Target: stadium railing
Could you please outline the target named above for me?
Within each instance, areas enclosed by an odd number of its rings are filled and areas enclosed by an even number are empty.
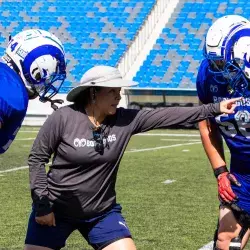
[[[123,76],[125,76],[127,72],[128,72],[139,54],[143,48],[152,32],[153,32],[154,28],[162,14],[171,0],[157,0],[156,3],[142,25],[140,30],[137,33],[135,40],[132,42],[127,50],[117,63],[117,65],[119,69]]]

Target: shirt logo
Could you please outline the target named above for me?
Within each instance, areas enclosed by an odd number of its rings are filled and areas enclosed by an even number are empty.
[[[250,113],[246,110],[242,110],[244,111],[238,111],[235,115],[235,119],[236,121],[240,121],[245,123],[249,123],[250,119]]]
[[[74,146],[77,147],[93,147],[95,146],[95,142],[94,140],[90,140],[83,138],[75,138],[73,142]],[[116,136],[115,134],[111,134],[113,135],[109,135],[107,138],[103,138],[103,145],[106,146],[107,144],[108,143],[116,141]]]
[[[125,227],[126,228],[127,228],[126,224],[120,221],[119,220],[119,224]]]
[[[218,92],[218,86],[216,85],[210,85],[210,92],[214,93]]]

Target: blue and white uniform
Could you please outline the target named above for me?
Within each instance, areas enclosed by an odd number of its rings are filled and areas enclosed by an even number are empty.
[[[0,154],[4,153],[9,147],[13,140],[14,140],[17,133],[20,128],[26,113],[29,99],[27,91],[21,79],[17,74],[17,73],[10,68],[5,64],[0,62],[0,120],[1,124],[0,135]]]
[[[238,206],[250,214],[250,92],[247,91],[242,101],[237,102],[237,106],[234,114],[228,114],[219,115],[214,118],[210,118],[211,122],[215,122],[229,149],[231,154],[231,158],[230,171],[237,179],[241,184],[241,188],[232,184],[232,189],[239,198],[237,202]],[[215,103],[234,97],[239,97],[239,94],[229,94],[228,86],[221,74],[221,81],[215,81],[212,72],[208,70],[209,64],[207,59],[204,59],[201,64],[199,70],[196,83],[198,96],[201,102],[205,104],[208,103]]]

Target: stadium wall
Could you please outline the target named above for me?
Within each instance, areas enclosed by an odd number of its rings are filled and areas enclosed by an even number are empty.
[[[30,101],[28,107],[27,114],[23,122],[23,125],[28,126],[40,126],[44,123],[47,118],[53,111],[49,102],[44,103],[40,102],[38,98]],[[66,94],[58,94],[52,99],[61,99],[65,102],[61,105],[56,105],[59,107],[72,104],[72,103],[67,101],[66,98]],[[127,98],[125,97],[125,93],[123,89],[121,92],[122,98],[119,107],[127,107]]]
[[[25,118],[23,122],[23,125],[30,126],[41,126],[49,115],[53,112],[53,110],[49,102],[43,103],[39,101],[39,98],[35,98],[37,99],[31,100],[29,102],[27,113]],[[66,94],[57,94],[54,99],[61,99],[65,102],[61,105],[57,105],[58,107],[70,104],[70,103],[66,101]]]
[[[178,89],[169,90],[165,89],[135,89],[133,90],[127,90],[128,106],[130,108],[142,109],[145,108],[154,108],[174,106],[197,106],[198,104],[197,92],[196,90]]]

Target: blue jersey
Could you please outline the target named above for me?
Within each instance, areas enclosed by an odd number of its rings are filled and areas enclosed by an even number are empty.
[[[242,185],[241,189],[234,186],[232,187],[236,194],[238,195],[239,199],[238,205],[250,214],[250,93],[241,101],[237,102],[237,106],[234,114],[225,115],[227,114],[220,115],[212,119],[211,121],[216,123],[231,153],[231,157],[230,172],[233,173]],[[220,82],[215,81],[213,74],[208,69],[208,62],[206,58],[202,62],[199,69],[196,85],[199,98],[202,103],[212,103],[219,102],[225,99],[228,99],[232,97],[228,90],[228,85],[225,81],[224,84],[222,76]],[[237,98],[237,95],[232,96]]]
[[[0,62],[0,120],[1,124],[0,135],[0,154],[4,153],[9,147],[16,135],[21,126],[23,120],[26,114],[28,104],[28,100],[29,100],[27,91],[20,77],[10,68],[5,64]]]

